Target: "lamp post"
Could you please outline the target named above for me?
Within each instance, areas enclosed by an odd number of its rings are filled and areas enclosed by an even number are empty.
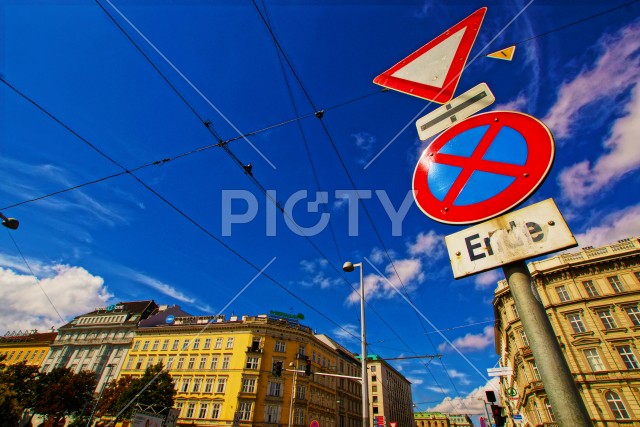
[[[19,222],[17,219],[13,218],[9,218],[0,212],[0,218],[2,221],[2,225],[7,228],[14,230],[18,228],[19,226]]]
[[[348,261],[343,264],[343,271],[348,272],[354,271],[355,267],[360,267],[360,291],[361,313],[361,351],[362,373],[362,422],[363,427],[369,427],[369,410],[368,387],[367,357],[366,340],[365,306],[365,299],[363,273],[363,264],[361,263],[354,264]]]
[[[112,364],[107,364],[106,367],[110,369],[109,370],[106,376],[102,386],[95,405],[92,411],[89,419],[87,423],[86,427],[90,427],[92,420],[100,400],[108,382],[111,375],[112,368],[116,365]]]
[[[289,367],[294,368],[293,373],[292,389],[291,393],[289,413],[288,427],[292,427],[294,414],[294,401],[296,389],[296,385],[298,370],[297,361],[296,359],[296,363],[292,362],[289,363]]]

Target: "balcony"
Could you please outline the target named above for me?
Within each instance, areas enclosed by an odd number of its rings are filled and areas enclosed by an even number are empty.
[[[258,346],[251,346],[247,347],[246,353],[252,353],[259,354],[263,353],[263,349]]]

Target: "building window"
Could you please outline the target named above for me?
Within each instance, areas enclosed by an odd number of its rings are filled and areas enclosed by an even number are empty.
[[[302,408],[295,408],[294,423],[296,425],[304,425],[304,409]]]
[[[266,405],[265,408],[265,422],[270,423],[276,423],[279,421],[281,408],[279,405]]]
[[[201,390],[200,389],[202,382],[202,378],[195,378],[192,390],[192,392],[197,393]]]
[[[226,377],[219,377],[217,380],[217,384],[216,393],[224,393],[225,391],[227,379]]]
[[[258,357],[248,357],[247,360],[246,365],[246,369],[251,369],[253,370],[258,369],[259,359]]]
[[[254,393],[255,391],[256,379],[254,378],[245,378],[242,383],[242,387],[241,391],[244,393]]]
[[[286,350],[286,343],[287,342],[283,341],[276,340],[275,343],[274,351],[277,352],[285,352]]]
[[[571,299],[568,292],[565,287],[566,286],[559,286],[555,288],[560,300],[560,302],[564,302],[572,300]]]
[[[139,350],[140,346],[140,341],[136,341],[134,344],[133,349],[133,351],[135,351]]]
[[[541,380],[541,378],[538,370],[537,365],[535,361],[531,361],[533,362],[530,362],[531,369],[533,373],[534,380],[538,380],[537,381]]]
[[[223,338],[216,338],[214,349],[220,349],[222,348]]]
[[[599,355],[598,350],[594,348],[592,349],[588,349],[584,350],[585,356],[592,371],[596,372],[606,370]]]
[[[172,350],[174,351],[178,350],[179,344],[179,340],[174,340],[172,344]]]
[[[195,411],[195,408],[196,404],[194,403],[188,403],[187,408],[187,410],[185,416],[187,418],[192,418]]]
[[[231,356],[224,356],[222,362],[221,369],[225,370],[229,369],[230,357]]]
[[[166,338],[163,342],[161,350],[165,351],[168,350],[169,342],[168,338],[167,340]]]
[[[182,346],[182,347],[183,352],[184,350],[188,350],[190,342],[190,340],[189,339],[185,339]]]
[[[218,358],[218,356],[213,356],[211,360],[210,367],[211,370],[217,370]]]
[[[195,340],[194,338],[193,349],[194,350],[198,350],[200,346],[200,338],[196,338]]]
[[[516,306],[514,303],[511,307],[513,315],[515,319],[519,319],[519,314]]]
[[[226,345],[226,349],[233,349],[234,341],[234,337],[229,337],[227,340]]]
[[[145,340],[142,347],[142,351],[144,351],[148,350],[150,342],[151,341]]]
[[[185,358],[183,357],[179,357],[178,362],[176,366],[176,369],[179,370],[183,369],[184,365],[184,362]]]
[[[530,346],[530,344],[526,334],[524,330],[520,330],[521,339],[523,343],[524,346]]]
[[[592,280],[582,281],[583,286],[589,297],[594,297],[599,296],[599,294]]]
[[[636,306],[628,307],[627,306],[626,311],[630,319],[634,326],[640,326],[640,309],[639,311],[637,304]]]
[[[204,342],[203,350],[204,348],[205,350],[210,349],[211,345],[211,340],[210,338],[206,338]]]
[[[615,293],[620,293],[624,291],[624,288],[620,280],[617,275],[613,276],[607,277],[607,279]]]
[[[271,396],[275,396],[280,397],[281,395],[282,388],[282,384],[278,382],[269,382],[268,387],[268,395]]]
[[[159,340],[154,340],[152,347],[152,351],[157,351],[157,350],[159,346]]]
[[[610,330],[608,329],[613,329],[617,328],[617,326],[615,322],[615,320],[611,314],[610,308],[605,310],[601,310],[597,311],[597,313],[601,320],[605,329]]]
[[[207,357],[205,356],[200,358],[198,369],[200,370],[204,370],[206,367]]]
[[[201,403],[200,406],[198,417],[198,418],[202,419],[206,418],[208,409],[208,404],[206,403]]]
[[[212,419],[218,419],[220,415],[221,407],[221,403],[213,403],[212,407],[211,418]]]
[[[546,408],[549,419],[551,422],[555,422],[555,416],[553,412],[553,409],[548,399],[544,399],[544,404]]]
[[[188,362],[187,369],[192,370],[194,367],[196,358],[194,357],[190,357]]]
[[[182,383],[181,392],[188,392],[189,387],[190,383],[190,378],[183,378]]]
[[[238,415],[240,420],[247,421],[251,420],[252,402],[239,402],[238,409]]]
[[[568,319],[575,334],[587,332],[583,322],[581,318],[581,315],[576,313],[577,314],[571,314],[567,315],[567,319]]]
[[[605,394],[605,398],[613,414],[616,419],[630,419],[629,413],[627,411],[624,404],[621,399],[619,395],[615,392],[611,391],[607,391]]]
[[[183,402],[177,402],[176,404],[176,408],[178,411],[178,416],[181,416],[183,405],[184,405]]]
[[[630,346],[628,344],[623,346],[616,347],[616,348],[622,359],[628,369],[637,369],[640,367]]]
[[[306,399],[306,386],[304,385],[298,385],[296,388],[296,399]]]
[[[212,389],[213,389],[214,379],[215,378],[206,378],[205,383],[204,393],[211,393]]]

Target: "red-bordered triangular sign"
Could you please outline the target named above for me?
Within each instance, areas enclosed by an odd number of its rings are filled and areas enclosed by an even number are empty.
[[[487,10],[487,7],[482,7],[392,67],[375,78],[373,82],[379,85],[402,92],[439,103],[445,103],[451,100],[454,96],[458,82]]]

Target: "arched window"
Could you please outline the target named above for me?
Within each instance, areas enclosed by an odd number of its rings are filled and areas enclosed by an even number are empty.
[[[616,392],[610,391],[605,392],[605,398],[612,412],[616,419],[631,419],[625,407],[623,402],[620,397]]]
[[[549,418],[551,422],[555,422],[555,416],[553,412],[553,409],[548,399],[545,399],[544,402],[547,412]]]

